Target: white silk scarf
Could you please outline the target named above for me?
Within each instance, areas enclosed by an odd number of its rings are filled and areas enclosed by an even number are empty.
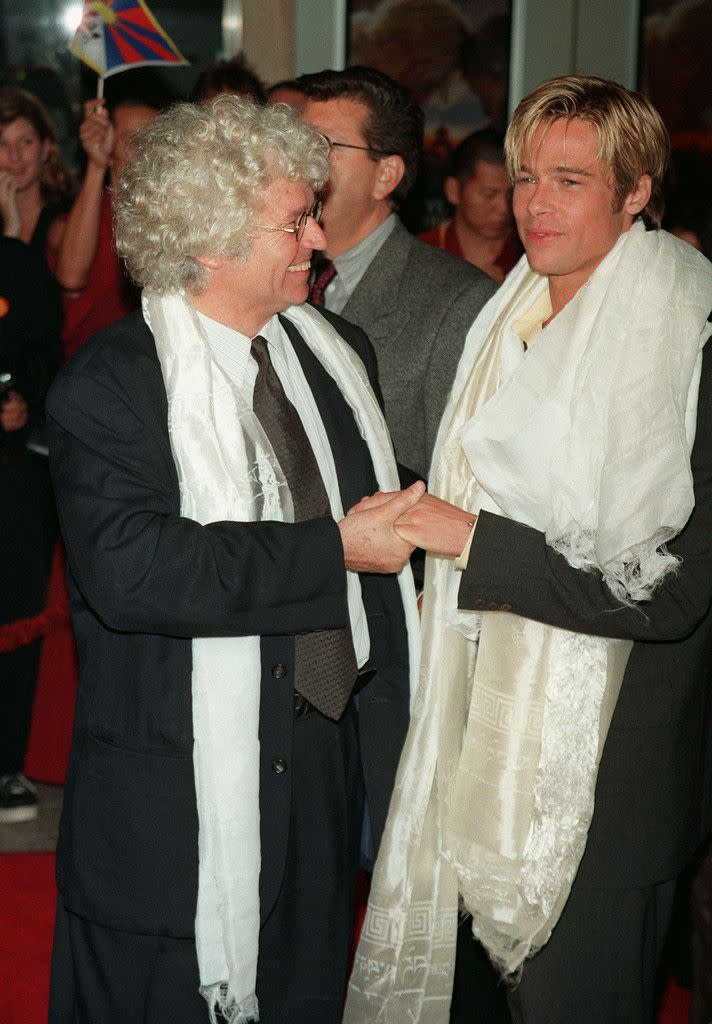
[[[196,920],[196,938],[201,990],[207,1001],[213,1024],[218,1010],[228,1024],[237,1024],[260,1019],[255,989],[258,951],[260,846],[259,823],[259,704],[261,671],[259,637],[194,638],[192,680],[195,778],[199,825],[199,885]],[[216,521],[294,520],[289,488],[267,438],[250,406],[212,357],[205,332],[194,309],[183,294],[160,295],[143,292],[143,315],[154,337],[168,397],[168,429],[180,485],[181,515],[203,524]],[[398,489],[398,477],[389,435],[364,367],[355,353],[319,313],[305,305],[285,312],[344,395],[370,451],[380,489]],[[408,565],[398,575],[408,632],[411,682],[417,672],[419,627],[412,576]],[[358,575],[347,573],[349,611],[356,650],[363,661],[368,653],[368,632],[363,616]],[[333,457],[324,476],[334,519],[343,518]]]
[[[421,676],[349,989],[344,1024],[445,1024],[449,1016],[459,901],[472,916],[472,928],[504,975],[517,976],[525,960],[547,942],[571,890],[591,821],[598,764],[632,644],[577,634],[502,612],[467,613],[456,608],[460,576],[450,559],[427,559]],[[659,545],[683,528],[694,502],[689,456],[693,440],[701,349],[711,329],[706,321],[712,302],[712,269],[704,258],[670,236],[635,225],[620,240],[565,309],[550,322],[527,354],[511,326],[530,309],[548,283],[522,260],[482,312],[468,337],[433,457],[433,492],[474,513],[485,509],[537,527],[575,565],[598,570],[623,601],[645,599],[675,562]]]

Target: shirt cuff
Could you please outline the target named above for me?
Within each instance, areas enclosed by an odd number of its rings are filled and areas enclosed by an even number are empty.
[[[470,551],[473,540],[477,522],[477,517],[474,517],[468,539],[461,553],[456,559],[454,563],[454,567],[459,570],[465,570],[468,564]]]

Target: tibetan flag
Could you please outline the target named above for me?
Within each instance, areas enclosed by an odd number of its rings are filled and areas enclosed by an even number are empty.
[[[184,65],[189,63],[162,29],[149,10],[144,0],[84,0],[82,21],[69,48],[71,52],[89,66],[102,78],[138,66],[165,64]]]

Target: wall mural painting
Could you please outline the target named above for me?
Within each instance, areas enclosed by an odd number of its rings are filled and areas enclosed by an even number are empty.
[[[400,213],[413,230],[423,230],[447,218],[449,209],[442,195],[442,184],[451,150],[470,132],[490,125],[504,131],[507,119],[510,37],[510,0],[351,0],[349,7],[349,41],[348,64],[367,64],[388,74],[412,90],[425,111],[425,146],[422,173],[407,206]]]
[[[709,70],[709,54],[712,37],[712,0],[642,0],[640,86],[661,113],[670,134],[673,154],[667,194],[665,226],[698,247],[712,259],[712,193],[710,189],[712,178],[712,77]]]

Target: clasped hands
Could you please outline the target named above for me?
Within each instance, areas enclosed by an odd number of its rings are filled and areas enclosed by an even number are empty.
[[[403,491],[376,493],[363,499],[351,508],[338,525],[341,533],[346,567],[354,571],[388,573],[399,571],[417,546],[435,555],[454,558],[459,556],[467,542],[474,518],[472,514],[426,492],[424,482],[418,482]]]

